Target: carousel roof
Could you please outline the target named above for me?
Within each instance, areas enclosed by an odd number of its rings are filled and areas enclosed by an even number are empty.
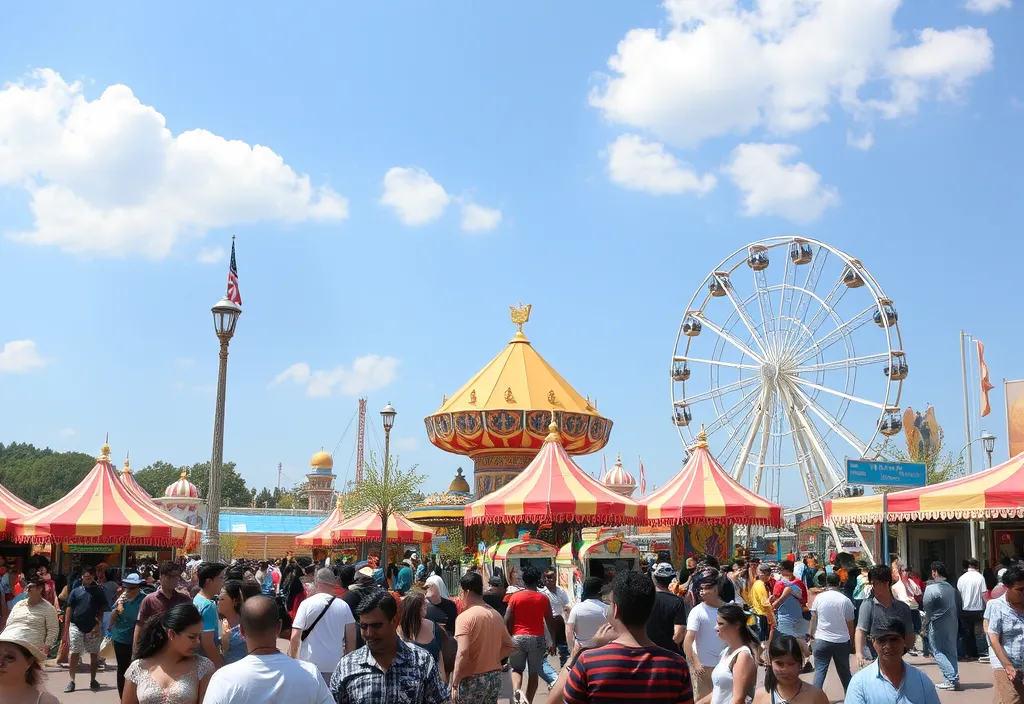
[[[890,493],[888,497],[888,521],[999,519],[1024,518],[1024,452],[989,470],[928,486]],[[879,521],[883,519],[881,494],[829,500],[825,505],[825,521],[835,525]]]
[[[373,512],[368,511],[357,515],[335,526],[329,533],[332,543],[344,543],[381,542],[381,518]],[[416,523],[401,515],[393,515],[388,518],[387,533],[387,542],[422,543],[433,541],[433,528]]]
[[[328,546],[333,544],[330,533],[333,528],[344,522],[344,517],[342,511],[342,500],[339,496],[337,500],[335,509],[329,516],[309,531],[296,536],[296,545],[304,547],[313,547]]]
[[[613,422],[602,417],[589,399],[582,396],[537,352],[522,331],[522,324],[528,321],[530,306],[513,310],[512,319],[520,327],[505,349],[450,397],[445,397],[439,409],[425,419],[429,439],[435,445],[447,451],[461,454],[504,448],[518,450],[538,449],[543,443],[553,411],[560,417],[567,451],[573,454],[585,454],[596,451],[606,444]]]
[[[698,435],[689,460],[674,478],[642,500],[647,510],[649,524],[661,526],[699,523],[778,526],[783,526],[782,507],[745,488],[733,479],[712,456],[708,448],[703,430]]]
[[[606,473],[603,479],[604,484],[612,488],[636,488],[636,483],[635,478],[622,465],[621,455],[619,455],[615,464],[611,470]]]
[[[60,500],[11,522],[15,542],[132,545],[162,547],[191,547],[198,544],[201,533],[189,525],[175,519],[151,502],[138,496],[121,481],[110,462],[108,445],[104,445],[97,463],[81,483]]]
[[[430,494],[418,505],[408,512],[408,517],[416,521],[432,524],[462,524],[464,512],[463,507],[473,500],[468,483],[463,474],[463,469],[459,467],[456,475],[449,487],[447,492]]]
[[[187,469],[182,468],[178,480],[167,487],[164,492],[164,498],[185,499],[199,499],[199,492],[197,487],[187,479]]]
[[[7,489],[0,484],[0,540],[5,540],[11,538],[11,521],[15,519],[24,517],[37,509],[23,501]]]
[[[567,453],[558,426],[552,423],[542,448],[533,461],[506,485],[465,507],[465,523],[469,525],[487,523],[512,523],[569,522],[592,525],[613,524],[638,524],[644,522],[645,511],[639,503],[617,493],[589,475],[574,463]]]
[[[153,499],[137,481],[132,474],[130,467],[130,459],[127,455],[125,461],[120,473],[120,481],[130,490],[134,492],[139,496],[147,500]]]

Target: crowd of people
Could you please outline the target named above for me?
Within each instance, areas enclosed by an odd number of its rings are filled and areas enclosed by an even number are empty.
[[[610,583],[589,576],[575,605],[552,571],[524,565],[517,587],[470,567],[461,577],[455,600],[437,564],[408,551],[400,564],[381,567],[374,563],[317,565],[308,560],[202,562],[196,557],[143,566],[123,576],[105,566],[81,566],[64,579],[51,577],[47,563],[0,575],[0,603],[7,624],[0,635],[0,702],[54,704],[57,698],[41,691],[42,662],[66,650],[69,667],[65,694],[76,692],[79,665],[88,654],[89,689],[101,688],[95,677],[104,657],[116,659],[118,693],[123,704],[244,704],[279,700],[291,704],[496,703],[509,672],[515,704],[534,702],[541,679],[548,685],[547,703],[600,704],[637,699],[664,704],[818,704],[828,701],[821,687],[833,666],[851,704],[894,702],[938,703],[937,689],[959,689],[958,661],[989,660],[997,703],[1021,704],[1024,686],[1024,562],[1008,558],[995,570],[981,571],[976,560],[967,560],[955,586],[944,563],[932,562],[927,584],[898,560],[873,567],[840,554],[820,568],[812,556],[773,563],[739,558],[724,566],[712,557],[690,558],[679,572],[664,553],[635,572],[619,572]],[[921,652],[934,657],[943,680],[936,684],[903,657]],[[799,676],[813,671],[813,682]]]

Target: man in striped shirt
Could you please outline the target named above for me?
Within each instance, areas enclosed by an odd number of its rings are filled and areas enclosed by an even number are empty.
[[[613,704],[634,699],[657,704],[694,704],[688,665],[682,656],[654,645],[646,633],[646,623],[655,603],[655,589],[651,580],[638,572],[622,572],[614,579],[612,621],[620,636],[608,645],[582,652],[571,669],[565,686],[563,698],[566,704]]]

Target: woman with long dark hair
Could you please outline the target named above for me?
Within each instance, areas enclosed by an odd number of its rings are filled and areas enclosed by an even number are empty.
[[[711,674],[713,688],[711,693],[700,700],[699,704],[749,704],[753,697],[756,684],[759,641],[753,630],[757,623],[756,615],[735,603],[723,604],[718,610],[716,630],[719,637],[726,645],[722,652],[718,663]]]
[[[301,579],[303,572],[302,568],[296,564],[292,564],[285,575],[282,579],[282,587],[281,592],[285,599],[286,609],[292,621],[294,621],[299,606],[306,597],[306,591]]]
[[[249,598],[260,594],[261,590],[260,585],[254,580],[244,580],[230,579],[225,581],[218,603],[218,613],[221,619],[222,632],[220,638],[220,648],[225,664],[230,664],[244,658],[248,653],[246,643],[240,631],[240,610],[243,602]]]
[[[765,674],[764,690],[758,692],[752,704],[828,704],[829,700],[822,690],[800,679],[799,675],[803,661],[802,651],[796,638],[788,635],[779,635],[770,642],[768,650],[768,667]]]
[[[144,625],[135,646],[135,660],[127,670],[122,704],[200,704],[204,698],[207,685],[215,667],[209,659],[196,655],[203,628],[202,618],[194,604],[179,604],[160,614],[154,615]]]
[[[427,651],[433,658],[439,669],[442,680],[446,682],[448,678],[441,655],[442,647],[442,631],[436,623],[426,618],[427,606],[427,601],[424,594],[418,591],[411,591],[402,598],[400,606],[401,612],[399,635],[406,643],[417,646]]]

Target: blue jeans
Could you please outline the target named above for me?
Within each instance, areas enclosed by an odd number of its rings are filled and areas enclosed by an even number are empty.
[[[959,682],[957,655],[958,633],[958,625],[955,620],[950,624],[942,623],[938,624],[930,623],[928,629],[928,639],[937,664],[945,680],[952,683]]]
[[[834,662],[839,677],[843,686],[844,692],[847,690],[851,677],[850,659],[851,647],[850,641],[835,643],[815,639],[812,648],[812,654],[815,670],[814,685],[820,689],[824,684],[828,671],[830,662]]]
[[[540,678],[544,680],[549,687],[557,680],[558,674],[551,665],[545,653],[545,656],[542,663],[542,668],[539,674]]]

